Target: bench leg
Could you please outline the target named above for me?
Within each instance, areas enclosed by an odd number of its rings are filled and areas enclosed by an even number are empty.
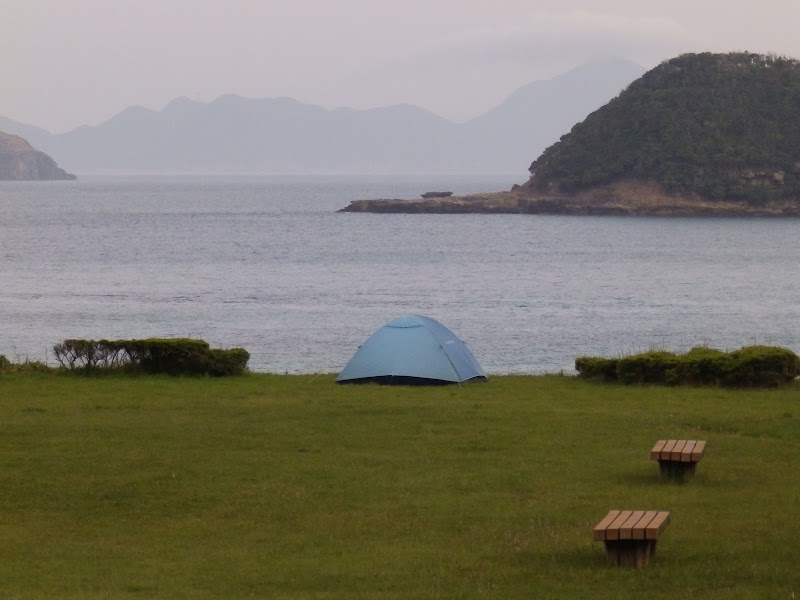
[[[648,565],[650,557],[655,556],[656,540],[605,540],[605,544],[607,564],[611,566],[615,566],[635,568],[640,568]]]
[[[675,481],[681,483],[689,482],[694,476],[696,469],[697,462],[686,462],[663,460],[659,460],[659,475],[661,481]]]

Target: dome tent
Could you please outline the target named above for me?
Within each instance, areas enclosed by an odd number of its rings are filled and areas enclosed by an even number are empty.
[[[395,319],[382,326],[358,349],[337,378],[337,383],[373,382],[391,384],[410,384],[414,385],[460,383],[472,380],[485,380],[486,376],[478,362],[462,340],[446,327],[434,319],[417,315],[407,315]]]

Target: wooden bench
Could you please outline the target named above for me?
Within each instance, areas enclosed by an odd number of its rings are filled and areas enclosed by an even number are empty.
[[[642,567],[647,565],[650,559],[655,553],[657,540],[669,523],[670,513],[666,511],[645,510],[631,511],[612,510],[593,528],[593,541],[604,541],[608,565],[635,567]]]
[[[650,452],[650,458],[659,462],[660,480],[672,480],[682,482],[689,481],[694,475],[698,462],[703,458],[706,442],[695,440],[658,440]]]

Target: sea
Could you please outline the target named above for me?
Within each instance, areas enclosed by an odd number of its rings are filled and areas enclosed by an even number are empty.
[[[0,353],[15,361],[34,360],[56,365],[52,345],[69,338],[113,339],[157,337],[199,337],[220,348],[242,347],[250,351],[250,370],[277,373],[331,373],[340,371],[363,341],[390,319],[407,314],[429,315],[443,323],[465,341],[488,374],[573,373],[576,356],[617,356],[654,349],[682,351],[701,345],[728,350],[751,344],[780,345],[800,353],[800,220],[793,218],[701,218],[528,215],[437,215],[340,213],[351,200],[369,198],[414,198],[427,191],[452,191],[457,194],[502,190],[524,181],[525,176],[296,176],[86,176],[72,182],[0,182]]]

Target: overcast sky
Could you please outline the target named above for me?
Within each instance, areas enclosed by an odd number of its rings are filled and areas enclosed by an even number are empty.
[[[400,103],[418,104],[452,120],[466,120],[501,102],[512,90],[533,80],[546,79],[597,56],[625,57],[649,68],[670,57],[685,52],[743,50],[778,53],[800,58],[800,0],[148,0],[0,0],[0,115],[60,133],[82,124],[98,124],[130,105],[139,105],[159,110],[179,95],[206,102],[228,92],[252,98],[287,96],[331,108],[342,106],[365,108]]]

